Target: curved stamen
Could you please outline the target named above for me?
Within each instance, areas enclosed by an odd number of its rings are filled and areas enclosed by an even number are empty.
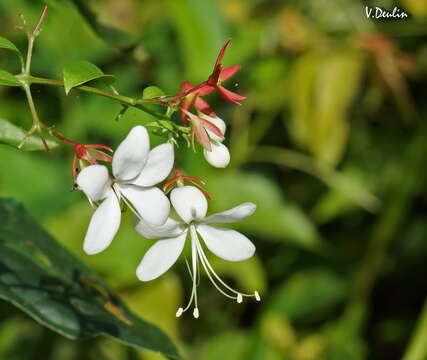
[[[206,255],[203,250],[203,249],[199,243],[199,254],[201,258],[202,259],[203,259],[210,271],[217,280],[217,281],[221,283],[225,288],[234,293],[239,297],[239,294],[245,297],[255,297],[259,302],[258,298],[260,298],[258,292],[256,292],[253,294],[249,294],[240,292],[234,289],[224,282],[220,277],[215,271],[209,262]]]
[[[116,195],[119,201],[120,201],[122,198],[125,204],[139,220],[142,220],[142,217],[134,207],[132,203],[124,196],[121,194],[120,189],[116,183],[114,183],[113,185],[112,183],[112,188]]]
[[[237,300],[237,296],[230,295],[227,293],[222,289],[220,287],[216,282],[212,276],[203,258],[200,253],[201,249],[200,248],[200,244],[198,244],[198,251],[201,262],[205,270],[205,271],[209,278],[212,283],[219,292],[230,299]]]
[[[194,306],[193,315],[197,319],[199,316],[198,304],[197,295],[197,282],[198,274],[197,267],[198,269],[197,248],[197,237],[194,225],[190,225],[190,232],[192,251],[192,269],[191,271],[186,259],[187,266],[192,280],[192,289],[190,298],[185,308],[180,307],[177,312],[175,316],[179,317],[190,308],[194,299],[195,308]]]

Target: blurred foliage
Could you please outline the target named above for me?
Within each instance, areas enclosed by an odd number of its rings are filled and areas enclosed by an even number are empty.
[[[425,223],[427,195],[425,161],[427,153],[426,105],[424,100],[427,95],[427,2],[423,0],[380,1],[342,0],[90,0],[48,0],[51,7],[35,47],[33,74],[61,80],[64,69],[84,60],[94,64],[106,74],[114,74],[119,92],[133,97],[149,96],[177,93],[181,81],[201,82],[210,72],[219,47],[228,38],[234,39],[224,59],[224,65],[242,64],[242,69],[227,86],[248,97],[241,107],[234,107],[212,94],[208,98],[228,126],[226,144],[231,148],[232,162],[227,170],[212,169],[205,163],[200,150],[195,155],[182,143],[177,154],[180,167],[189,174],[203,178],[212,197],[210,212],[225,210],[247,200],[259,205],[256,214],[236,226],[257,244],[257,257],[238,265],[211,258],[221,276],[245,289],[259,288],[263,301],[259,303],[232,304],[218,294],[205,278],[200,279],[200,318],[175,319],[174,312],[184,301],[190,284],[184,262],[179,262],[172,272],[149,284],[137,282],[134,269],[152,242],[139,237],[132,228],[131,215],[125,215],[119,234],[107,252],[91,257],[85,256],[80,247],[92,211],[81,193],[71,192],[71,150],[61,145],[49,153],[22,152],[1,144],[0,195],[19,199],[53,236],[107,281],[134,312],[162,328],[177,344],[187,359],[304,360],[425,359],[423,344],[427,344],[426,315],[420,316],[426,294],[427,227]],[[154,118],[134,108],[121,113],[122,107],[112,100],[72,90],[67,97],[62,89],[36,85],[33,93],[42,119],[74,140],[117,146],[132,125],[151,122]],[[70,342],[35,323],[5,302],[0,305],[0,358],[16,360],[39,359],[162,359],[161,355],[133,349],[101,338]],[[25,14],[29,23],[34,23],[44,2],[37,0],[8,0],[0,2],[0,34],[25,50],[25,35],[17,29],[20,13]],[[20,89],[0,86],[0,118],[16,130],[30,127],[31,117]],[[364,5],[393,9],[394,5],[410,14],[409,19],[366,19]],[[15,51],[5,41],[0,42],[0,68],[17,75],[21,66]],[[164,140],[152,135],[153,145]]]

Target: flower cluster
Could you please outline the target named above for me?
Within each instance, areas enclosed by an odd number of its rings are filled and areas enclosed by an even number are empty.
[[[33,120],[32,128],[27,132],[18,148],[22,147],[32,134],[37,131],[47,151],[51,150],[44,137],[44,132],[73,147],[74,153],[71,172],[75,187],[85,193],[91,205],[95,208],[85,236],[83,248],[86,253],[92,255],[104,251],[111,243],[120,228],[122,209],[129,208],[136,218],[136,231],[146,239],[159,239],[146,253],[137,269],[137,277],[142,281],[152,280],[160,276],[172,266],[184,250],[186,238],[190,238],[192,265],[188,267],[192,281],[192,292],[187,306],[178,309],[176,316],[180,316],[194,304],[193,314],[195,318],[199,317],[197,294],[199,267],[200,263],[212,283],[222,294],[241,303],[244,297],[253,297],[259,302],[260,297],[257,291],[248,294],[235,290],[221,279],[210,263],[204,247],[219,257],[229,261],[241,261],[249,258],[256,252],[253,243],[241,233],[221,227],[214,227],[211,223],[228,223],[242,220],[254,213],[256,206],[251,203],[245,203],[226,211],[207,216],[208,200],[212,198],[203,187],[204,183],[201,179],[186,175],[177,169],[172,178],[166,181],[174,166],[174,144],[182,137],[195,152],[196,141],[202,146],[205,159],[214,167],[225,168],[230,162],[230,152],[224,144],[226,124],[214,111],[204,97],[215,91],[228,102],[237,105],[244,97],[225,88],[222,83],[240,70],[239,66],[223,67],[222,61],[230,40],[226,41],[218,55],[212,72],[204,82],[194,86],[188,80],[182,83],[178,94],[170,96],[146,97],[146,90],[142,99],[123,96],[111,85],[111,93],[84,84],[95,79],[93,69],[103,77],[102,71],[92,64],[86,62],[63,69],[64,81],[32,77],[30,72],[34,41],[39,33],[48,8],[45,6],[34,30],[30,31],[24,20],[24,25],[28,38],[28,47],[26,59],[21,56],[22,73],[15,76],[6,72],[6,80],[14,86],[20,86],[25,92]],[[155,127],[154,133],[168,137],[168,141],[151,149],[149,135],[143,125],[133,127],[114,153],[109,146],[98,144],[82,144],[68,139],[40,120],[31,92],[32,83],[64,86],[67,96],[71,89],[78,89],[104,96],[118,101],[122,107],[117,119],[121,117],[129,107],[135,107],[155,117],[156,121],[145,125]],[[19,52],[14,44],[3,38],[3,48]],[[149,103],[168,107],[165,113],[149,108]],[[171,116],[178,110],[182,126],[175,123]],[[162,190],[158,185],[166,180]]]
[[[209,103],[202,97],[216,91],[227,101],[236,105],[240,105],[239,101],[246,98],[225,88],[221,85],[223,81],[227,80],[240,70],[240,66],[222,67],[222,60],[230,41],[229,39],[221,49],[218,56],[213,70],[208,79],[200,84],[193,86],[190,82],[186,81],[181,84],[181,93],[171,98],[176,98],[180,109],[180,117],[183,124],[191,126],[191,137],[193,148],[195,140],[203,147],[203,154],[208,163],[215,167],[224,168],[230,163],[230,154],[226,146],[222,143],[225,137],[226,126],[224,121],[216,115]],[[190,112],[193,107],[196,113]]]
[[[104,164],[90,164],[82,169],[77,176],[76,181],[77,187],[84,192],[92,205],[96,206],[85,237],[83,249],[89,254],[97,254],[108,247],[119,229],[121,218],[121,203],[132,211],[137,219],[136,231],[148,239],[159,239],[146,253],[137,269],[137,276],[142,281],[152,280],[163,274],[175,263],[182,252],[188,233],[191,240],[191,251],[192,263],[190,274],[192,281],[192,291],[187,307],[177,309],[178,317],[194,303],[193,316],[198,319],[197,288],[198,264],[201,264],[212,283],[222,294],[241,303],[244,297],[252,297],[260,301],[258,292],[247,294],[237,291],[224,282],[214,270],[210,263],[200,240],[199,235],[209,250],[216,255],[228,261],[241,261],[249,258],[255,253],[255,247],[250,240],[237,231],[211,226],[210,223],[228,223],[242,220],[254,213],[256,206],[251,203],[245,203],[229,210],[206,217],[208,207],[206,195],[201,186],[202,180],[184,175],[179,171],[164,187],[165,191],[170,193],[170,201],[165,192],[155,186],[167,178],[173,168],[174,156],[172,143],[164,143],[150,150],[149,137],[144,126],[135,126],[113,154],[111,161],[112,175]],[[171,215],[170,202],[179,218],[175,220]]]

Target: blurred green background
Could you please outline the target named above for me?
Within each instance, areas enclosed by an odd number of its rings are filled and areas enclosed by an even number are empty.
[[[220,360],[317,360],[402,359],[413,337],[427,293],[427,191],[426,186],[427,118],[427,0],[376,1],[324,0],[91,0],[49,0],[50,9],[37,42],[33,63],[33,75],[60,79],[64,67],[77,60],[88,60],[117,77],[118,91],[138,98],[146,86],[157,85],[170,95],[177,92],[181,81],[201,82],[209,75],[220,47],[227,38],[234,39],[224,59],[224,65],[242,65],[242,70],[225,85],[248,97],[239,108],[212,94],[208,96],[218,115],[227,122],[226,144],[231,148],[232,162],[226,170],[210,168],[199,151],[195,154],[184,146],[178,149],[178,160],[184,172],[204,179],[213,197],[209,212],[221,211],[250,200],[259,206],[254,216],[235,226],[257,244],[257,257],[242,263],[228,263],[212,257],[213,265],[224,278],[248,292],[258,288],[263,302],[238,304],[227,301],[203,276],[199,291],[201,316],[197,321],[189,315],[177,320],[174,312],[188,297],[190,281],[183,261],[155,282],[139,283],[135,275],[136,266],[152,242],[137,236],[128,217],[109,250],[90,258],[82,252],[82,241],[92,211],[82,193],[71,191],[71,149],[62,146],[49,153],[22,152],[0,144],[0,196],[20,199],[36,219],[65,246],[106,279],[135,312],[160,327],[174,339],[187,359]],[[138,110],[130,109],[119,122],[113,121],[121,106],[111,100],[74,91],[67,97],[58,87],[34,86],[34,95],[42,120],[75,141],[110,144],[114,149],[133,125],[147,123],[153,118]],[[109,360],[162,359],[162,355],[131,349],[102,337],[74,343],[44,328],[5,302],[0,303],[0,358],[9,360],[52,359],[104,359]],[[34,24],[44,2],[32,0],[1,0],[0,5],[0,34],[26,50],[26,36],[17,28],[21,12]],[[21,89],[0,87],[0,117],[27,129],[31,126],[31,117]],[[394,5],[410,14],[409,19],[367,20],[364,5],[393,9]],[[0,67],[16,74],[20,70],[15,55],[0,51]],[[427,359],[422,352],[405,360]],[[426,328],[418,332],[427,344]],[[152,136],[153,145],[164,139]]]

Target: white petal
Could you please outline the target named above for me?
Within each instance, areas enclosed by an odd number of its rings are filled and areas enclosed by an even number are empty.
[[[250,202],[246,202],[228,210],[218,213],[212,215],[207,217],[202,221],[205,223],[231,223],[241,221],[250,216],[254,213],[256,209],[256,205]]]
[[[175,263],[182,251],[185,243],[186,232],[177,237],[165,239],[157,241],[146,253],[143,258],[137,269],[137,276],[140,281],[149,281],[158,277],[164,273]]]
[[[175,237],[181,234],[185,231],[186,227],[179,222],[169,217],[163,225],[155,225],[145,222],[147,221],[141,220],[139,221],[135,228],[137,232],[147,239],[151,239],[168,238]]]
[[[251,241],[244,235],[234,230],[209,226],[209,225],[200,224],[195,227],[203,239],[208,249],[216,255],[226,260],[235,262],[245,260],[251,257],[255,251],[255,247]]]
[[[94,201],[98,201],[104,199],[107,195],[110,189],[110,182],[108,173],[108,169],[104,166],[100,165],[91,165],[81,170],[77,177],[76,182],[78,186],[86,195],[90,200]]]
[[[174,162],[174,156],[173,145],[169,143],[164,143],[154,148],[150,151],[148,155],[148,159],[141,173],[136,179],[132,181],[133,184],[141,186],[153,186],[161,182],[168,176],[172,169]]]
[[[85,252],[90,255],[99,253],[108,247],[113,239],[119,228],[121,219],[121,212],[119,202],[115,194],[112,190],[108,196],[95,211],[91,219],[85,238],[83,247]]]
[[[172,190],[170,197],[173,206],[177,212],[184,222],[188,223],[194,220],[199,220],[204,218],[206,214],[207,210],[207,201],[205,196],[200,190],[193,186],[184,186]]]
[[[170,202],[164,193],[159,189],[155,187],[141,187],[133,185],[119,184],[120,192],[130,202],[145,221],[155,225],[161,225],[165,223],[168,217],[170,210]]]
[[[221,118],[217,117],[211,117],[205,114],[202,114],[199,116],[209,121],[219,128],[219,129],[223,135],[225,135],[226,129],[226,125],[224,121]],[[206,129],[207,132],[210,138],[215,141],[219,141],[220,142],[224,140],[224,138],[221,138],[208,129]]]
[[[216,142],[212,141],[211,144],[211,151],[207,150],[208,149],[203,149],[203,153],[205,158],[209,164],[215,167],[220,168],[224,168],[229,165],[230,159],[230,154],[228,148],[220,142]]]
[[[124,180],[131,180],[140,174],[147,160],[149,148],[149,137],[146,129],[142,126],[134,126],[129,133],[116,150],[113,157],[112,164],[113,174],[117,179]]]

